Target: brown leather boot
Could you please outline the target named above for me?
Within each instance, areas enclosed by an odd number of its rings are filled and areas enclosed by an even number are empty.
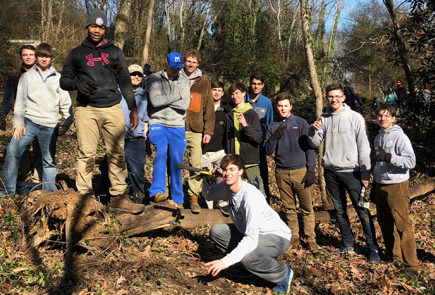
[[[307,246],[307,247],[310,252],[314,252],[318,250],[319,246],[318,245],[315,241],[308,241]]]
[[[198,202],[198,196],[194,195],[192,196],[190,196],[190,206],[191,212],[196,214],[200,213],[201,209]]]
[[[298,249],[299,247],[299,238],[292,238],[291,241],[290,245],[290,249]]]
[[[143,204],[137,204],[132,201],[128,196],[123,195],[121,196],[115,196],[111,197],[109,206],[109,210],[110,212],[119,213],[123,213],[138,214],[142,213],[145,207]]]

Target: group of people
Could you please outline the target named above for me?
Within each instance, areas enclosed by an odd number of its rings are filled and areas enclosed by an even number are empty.
[[[15,98],[13,138],[8,146],[0,191],[1,195],[14,194],[20,158],[34,138],[38,138],[42,156],[42,190],[56,191],[55,151],[57,136],[65,133],[73,121],[71,101],[68,91],[78,91],[74,117],[79,151],[76,182],[77,191],[83,195],[93,195],[92,176],[98,144],[101,137],[106,148],[111,200],[108,208],[113,212],[141,213],[146,203],[172,200],[175,209],[184,207],[183,177],[178,165],[183,163],[185,152],[190,166],[209,169],[221,174],[220,182],[204,191],[200,175],[192,172],[187,181],[187,191],[190,209],[195,213],[201,212],[201,196],[209,208],[219,207],[227,211],[234,223],[212,226],[210,237],[227,256],[207,263],[208,273],[215,276],[222,270],[237,263],[250,273],[276,284],[274,291],[288,295],[293,275],[291,267],[274,259],[290,248],[298,248],[300,241],[297,202],[302,214],[302,226],[307,248],[311,251],[317,251],[312,186],[315,182],[316,150],[324,141],[323,162],[326,184],[334,205],[343,245],[338,252],[354,254],[355,241],[347,213],[347,192],[362,224],[371,261],[380,262],[372,218],[368,209],[359,203],[361,195],[369,184],[371,167],[370,148],[364,118],[347,105],[345,91],[340,85],[332,84],[326,88],[327,107],[321,117],[311,125],[304,119],[292,113],[292,97],[287,93],[281,93],[275,98],[278,117],[274,119],[271,100],[263,95],[264,77],[253,73],[248,89],[243,83],[235,83],[225,91],[223,82],[208,80],[199,68],[201,58],[198,51],[190,50],[183,56],[177,52],[168,53],[164,70],[149,75],[144,83],[144,69],[136,63],[128,66],[123,51],[104,38],[107,23],[106,14],[100,10],[92,10],[86,23],[88,37],[68,54],[61,74],[51,66],[52,48],[45,42],[34,48],[25,45],[20,51],[23,66],[18,75],[11,76],[8,95]],[[409,199],[408,188],[409,170],[415,166],[415,156],[409,139],[395,122],[395,110],[391,104],[381,104],[375,113],[381,129],[374,142],[374,190],[379,222],[386,246],[387,258],[402,263],[411,270],[418,270],[415,241],[409,216]],[[285,213],[285,221],[269,206],[267,154],[273,156],[276,165],[275,176]],[[146,151],[146,137],[154,147],[153,176],[148,197],[145,193],[144,171]],[[221,99],[227,91],[233,104],[224,104]],[[66,123],[59,124],[61,109]],[[5,96],[2,106],[12,105]],[[165,191],[170,178],[170,193]]]
[[[407,105],[408,101],[408,95],[400,80],[398,80],[395,87],[389,86],[384,96],[384,103],[387,103],[399,109],[401,114],[403,114]],[[427,83],[426,82],[420,90],[417,84],[414,87],[416,98],[416,102],[418,105],[418,110],[423,114],[428,114],[430,109],[431,101],[431,92]]]

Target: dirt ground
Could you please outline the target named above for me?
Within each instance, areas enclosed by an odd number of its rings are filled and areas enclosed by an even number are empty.
[[[173,227],[131,237],[116,231],[116,221],[110,214],[105,222],[114,226],[109,226],[100,232],[110,234],[111,242],[107,247],[93,248],[86,239],[72,251],[66,251],[65,237],[58,237],[55,241],[48,237],[36,247],[28,225],[35,221],[25,213],[32,201],[28,197],[0,198],[0,294],[209,294],[272,294],[272,285],[258,278],[241,280],[236,277],[234,268],[223,271],[216,279],[206,275],[205,262],[222,257],[208,237],[209,225],[199,226],[192,229]],[[314,254],[304,249],[290,250],[279,259],[289,264],[295,271],[291,294],[435,294],[435,193],[418,196],[411,203],[411,220],[414,227],[421,270],[416,277],[409,276],[403,267],[384,261],[378,264],[368,262],[363,233],[359,221],[354,218],[352,224],[357,243],[355,255],[345,255],[335,252],[340,244],[339,230],[332,215],[331,222],[316,224],[317,242],[322,247]],[[60,178],[65,180],[69,187],[74,187],[75,167],[77,149],[75,136],[72,130],[58,140],[57,157]],[[4,157],[6,147],[11,135],[3,132],[0,136],[0,160]],[[380,247],[384,246],[377,221],[374,215],[377,239]],[[152,172],[151,158],[147,159],[146,176],[149,182]],[[271,166],[271,193],[277,196],[277,190]],[[316,188],[315,201],[316,210],[322,209]],[[418,184],[421,180],[419,174],[414,174],[413,183]],[[273,206],[280,211],[279,201]],[[99,173],[96,165],[95,172]]]

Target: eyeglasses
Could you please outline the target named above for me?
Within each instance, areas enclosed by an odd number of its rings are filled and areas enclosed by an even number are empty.
[[[332,99],[330,100],[335,99],[340,99],[344,96],[327,96],[327,99]]]
[[[252,82],[249,84],[255,86],[260,86],[264,84],[260,82],[261,83],[256,83]]]
[[[143,76],[143,74],[139,72],[134,72],[129,74],[131,75],[129,76],[137,76],[142,78]]]

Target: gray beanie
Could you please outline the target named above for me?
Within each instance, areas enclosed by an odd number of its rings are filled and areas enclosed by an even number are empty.
[[[93,9],[89,14],[85,27],[86,28],[90,25],[94,25],[103,26],[107,27],[107,20],[106,13],[100,9]]]

